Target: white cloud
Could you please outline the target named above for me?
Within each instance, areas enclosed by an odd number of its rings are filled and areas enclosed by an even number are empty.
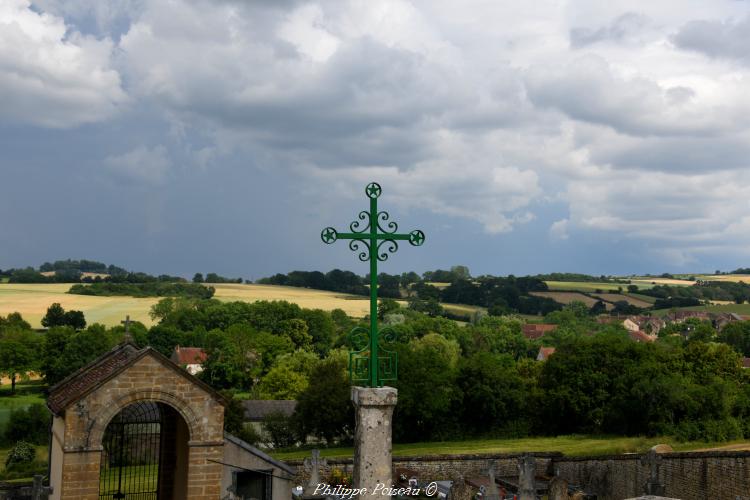
[[[549,231],[550,235],[553,239],[560,240],[566,240],[569,238],[568,229],[569,219],[560,219],[562,220],[555,221],[550,227]]]
[[[28,0],[4,0],[0,5],[0,93],[3,97],[3,103],[0,107],[0,119],[7,122],[32,124],[50,127],[64,128],[104,120],[114,115],[127,98],[121,87],[120,76],[111,66],[112,43],[109,39],[98,40],[67,29],[63,19],[52,15],[33,11]]]
[[[153,148],[141,146],[121,155],[113,155],[105,158],[104,165],[110,172],[121,178],[132,182],[155,185],[165,181],[171,167],[171,161],[164,146],[160,145]]]

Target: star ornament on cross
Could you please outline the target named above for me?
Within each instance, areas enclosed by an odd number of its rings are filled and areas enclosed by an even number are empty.
[[[388,259],[389,255],[398,251],[398,241],[407,241],[413,246],[422,246],[425,241],[425,233],[420,230],[414,230],[409,233],[398,233],[398,226],[385,211],[378,212],[377,201],[382,193],[382,188],[377,182],[366,185],[365,192],[370,201],[370,211],[361,211],[355,220],[349,226],[350,232],[340,232],[332,227],[326,227],[321,233],[321,240],[328,245],[340,239],[349,241],[349,248],[358,253],[359,259],[370,263],[370,326],[367,345],[356,351],[350,353],[350,375],[353,382],[361,382],[372,387],[382,386],[384,381],[396,379],[397,363],[397,353],[385,350],[379,344],[380,338],[377,323],[377,292],[378,288],[377,277],[377,263]],[[363,328],[356,328],[358,336],[362,333]]]

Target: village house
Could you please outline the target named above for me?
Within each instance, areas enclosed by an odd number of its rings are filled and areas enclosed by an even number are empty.
[[[725,326],[731,323],[739,321],[743,321],[744,319],[741,315],[734,313],[720,313],[714,316],[713,325],[717,331],[721,331]]]
[[[169,359],[176,364],[182,367],[192,375],[196,375],[203,371],[202,364],[207,360],[207,355],[203,349],[195,347],[182,347],[177,345]]]
[[[743,357],[742,361],[743,367],[744,368],[750,368],[750,357]]]
[[[641,331],[654,336],[666,326],[666,322],[660,318],[649,316],[630,316],[623,321],[622,324],[628,331],[633,332]]]
[[[696,318],[702,321],[711,321],[713,316],[709,313],[704,311],[675,311],[666,315],[665,317],[668,321],[676,323],[682,323],[688,319],[692,318]]]
[[[628,333],[631,340],[638,342],[648,343],[653,342],[657,339],[657,335],[650,335],[642,331],[629,331]]]
[[[522,327],[522,332],[525,338],[529,340],[536,340],[549,333],[553,331],[557,328],[557,324],[523,324]]]

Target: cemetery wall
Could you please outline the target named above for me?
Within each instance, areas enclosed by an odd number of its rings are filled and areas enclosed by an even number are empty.
[[[665,486],[665,496],[685,500],[750,500],[750,452],[717,451],[713,452],[688,452],[660,454],[659,482]],[[578,486],[588,493],[597,495],[599,500],[618,500],[635,497],[644,493],[645,484],[649,478],[649,465],[640,463],[641,455],[632,454],[586,457],[567,457],[557,453],[535,453],[537,476],[552,476],[556,471],[572,485]],[[495,462],[497,477],[517,476],[519,454],[478,454],[471,455],[396,457],[393,461],[394,472],[404,469],[416,474],[421,480],[453,479],[459,476],[485,475],[489,459]],[[322,469],[321,478],[325,481],[333,468],[352,474],[352,459],[328,459],[327,466]],[[296,469],[295,484],[305,485],[309,477],[301,461],[289,461],[290,465]]]

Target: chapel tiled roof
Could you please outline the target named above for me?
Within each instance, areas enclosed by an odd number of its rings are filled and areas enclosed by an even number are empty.
[[[187,372],[157,351],[150,347],[140,349],[131,343],[125,342],[117,346],[67,377],[50,388],[47,403],[48,408],[56,415],[60,415],[64,410],[121,372],[146,355],[152,356],[163,365],[184,377],[210,394],[223,405],[227,404],[226,398],[208,385]]]
[[[142,353],[137,347],[129,343],[123,343],[93,361],[70,375],[50,388],[47,404],[53,413],[58,414],[71,403],[82,397],[135,360]]]

